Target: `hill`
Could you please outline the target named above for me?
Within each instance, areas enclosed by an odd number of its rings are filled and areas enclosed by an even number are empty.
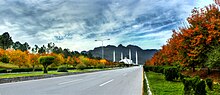
[[[112,61],[113,61],[113,52],[115,49],[116,59],[117,63],[120,59],[121,61],[121,53],[123,53],[123,56],[129,58],[129,50],[130,48],[131,52],[133,62],[136,62],[136,50],[138,53],[138,63],[140,64],[144,64],[146,60],[151,58],[154,54],[155,53],[159,50],[155,49],[148,49],[144,50],[137,46],[133,45],[124,46],[120,44],[119,46],[110,45],[106,46],[103,47],[104,51],[104,58],[109,60]],[[97,48],[93,48],[95,49],[93,50],[88,51],[88,53],[90,53],[95,57],[100,57],[101,59],[102,55],[102,47],[95,47]]]

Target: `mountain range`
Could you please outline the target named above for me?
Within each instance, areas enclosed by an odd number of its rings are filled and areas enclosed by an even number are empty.
[[[155,53],[159,50],[155,49],[148,49],[144,50],[141,48],[137,46],[133,45],[124,46],[121,44],[117,46],[112,45],[104,46],[103,45],[104,54],[104,58],[108,60],[113,61],[113,53],[115,50],[115,58],[116,62],[119,62],[121,59],[121,53],[123,54],[123,58],[127,57],[128,59],[129,57],[129,49],[131,52],[131,58],[134,63],[136,63],[136,52],[137,50],[138,60],[138,64],[144,64],[146,60],[151,58],[154,54]],[[87,52],[90,53],[94,56],[92,57],[100,57],[101,59],[102,55],[102,47],[97,47],[92,50],[91,50]]]

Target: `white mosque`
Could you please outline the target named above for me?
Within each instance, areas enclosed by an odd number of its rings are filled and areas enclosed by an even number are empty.
[[[133,62],[131,56],[131,50],[129,48],[129,60],[127,57],[123,57],[123,53],[121,51],[121,60],[118,62],[124,62],[122,63],[129,64],[138,65],[138,52],[136,50],[136,63]],[[113,51],[113,62],[115,62],[115,51]]]

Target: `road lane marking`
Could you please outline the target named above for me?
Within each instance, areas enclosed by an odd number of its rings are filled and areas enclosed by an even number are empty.
[[[113,79],[111,80],[110,80],[106,82],[99,85],[99,86],[103,86],[115,80]]]
[[[70,83],[82,80],[84,79],[78,79],[76,80],[68,81],[60,83],[57,85],[61,85]]]

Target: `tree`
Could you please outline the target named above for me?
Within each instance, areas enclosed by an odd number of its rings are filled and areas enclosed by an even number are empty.
[[[64,60],[63,54],[59,54],[51,53],[50,56],[52,56],[56,59],[54,59],[54,63],[53,66],[57,66],[61,65],[65,63],[65,58]]]
[[[35,71],[35,67],[39,64],[38,63],[39,54],[29,54],[28,57],[29,55],[28,60],[28,64],[31,65],[31,66],[33,70],[34,71]]]
[[[69,49],[64,49],[63,52],[65,58],[68,58],[66,57],[71,56],[71,53]]]
[[[208,59],[205,64],[208,68],[220,68],[220,63],[219,65],[220,61],[220,47],[218,47],[212,50],[212,51],[207,54],[208,58]]]
[[[12,47],[16,50],[18,50],[18,49],[24,52],[25,51],[29,50],[30,48],[29,44],[26,42],[23,44],[22,45],[19,41],[15,41],[17,42],[13,43]]]
[[[45,53],[46,53],[46,47],[43,45],[40,49],[39,47],[38,53],[42,54]]]
[[[55,46],[55,44],[51,42],[49,44],[48,42],[47,49],[47,53],[51,53],[53,49]]]
[[[175,65],[172,63],[179,63],[182,65],[190,67],[195,71],[195,66],[203,67],[206,65],[204,64],[208,58],[206,54],[213,50],[213,48],[220,46],[220,31],[219,33],[220,27],[220,12],[217,6],[215,5],[211,5],[201,9],[193,9],[192,14],[187,20],[188,21],[190,25],[186,27],[180,28],[179,31],[173,31],[173,33],[172,38],[169,39],[166,45],[162,46],[162,49],[156,53],[155,54],[152,58],[150,64],[159,65]]]
[[[13,43],[13,41],[8,32],[3,33],[0,37],[0,44],[1,48],[6,49],[8,49]]]
[[[19,66],[19,68],[22,66],[28,66],[27,61],[28,61],[28,57],[26,53],[21,51],[22,50],[11,50],[13,51],[9,51],[10,60],[9,58],[10,63],[12,63]]]
[[[47,71],[47,67],[53,63],[55,58],[56,57],[50,56],[41,56],[38,58],[38,62],[43,65],[44,70],[44,74],[45,73],[49,72]]]
[[[55,46],[52,51],[53,51],[53,53],[59,54],[63,52],[61,47],[59,47]]]
[[[38,53],[39,48],[36,44],[34,48],[33,47],[31,51],[33,51],[31,52],[35,54]]]

